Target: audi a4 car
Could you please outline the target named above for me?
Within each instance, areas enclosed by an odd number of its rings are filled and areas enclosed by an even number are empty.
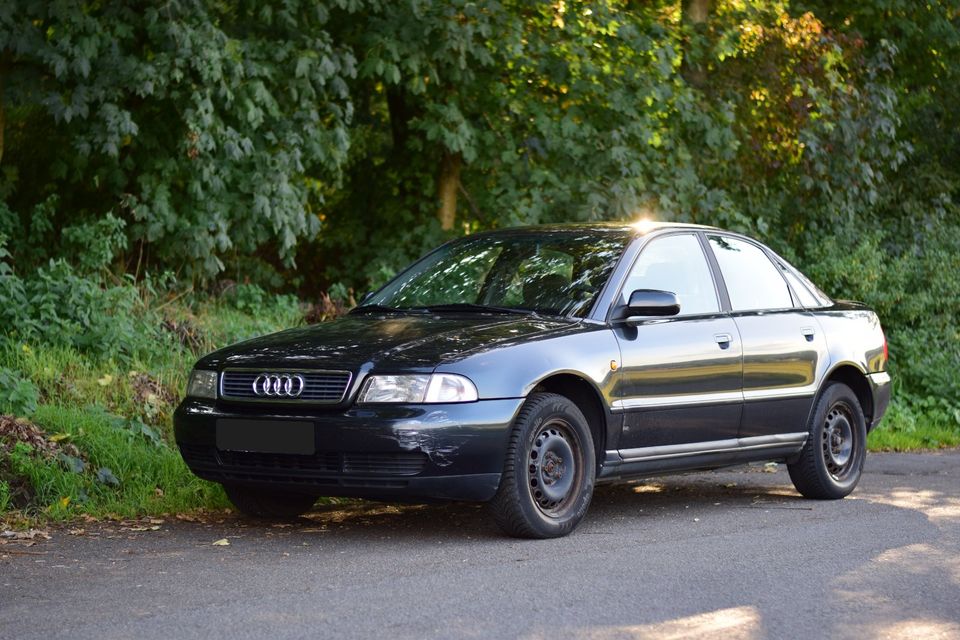
[[[346,496],[401,501],[463,500],[489,502],[491,517],[511,536],[542,538],[566,535],[585,517],[595,485],[647,476],[769,460],[785,462],[797,491],[811,499],[840,499],[854,490],[864,465],[866,433],[881,420],[890,399],[886,341],[876,314],[861,303],[832,300],[783,258],[752,238],[710,227],[663,223],[544,226],[482,233],[449,242],[420,259],[342,318],[245,341],[202,357],[190,375],[186,396],[174,415],[176,438],[186,464],[200,477],[221,483],[240,512],[259,517],[292,517],[307,511],[319,496]]]

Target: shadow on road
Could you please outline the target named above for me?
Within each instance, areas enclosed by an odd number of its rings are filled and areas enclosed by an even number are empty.
[[[600,533],[606,522],[637,519],[670,518],[706,509],[746,509],[761,510],[782,509],[812,511],[814,506],[796,493],[787,481],[771,484],[772,476],[758,471],[680,476],[621,485],[600,486],[596,489],[589,513],[578,532]],[[458,539],[503,538],[484,505],[464,503],[444,504],[402,504],[352,500],[317,506],[312,512],[290,524],[290,530],[306,533],[335,532],[348,539],[352,532],[365,538],[385,534],[395,537],[440,538],[450,541]],[[272,525],[237,519],[251,527]]]

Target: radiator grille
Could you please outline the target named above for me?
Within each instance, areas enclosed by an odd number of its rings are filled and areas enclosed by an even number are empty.
[[[342,401],[351,380],[351,373],[346,371],[288,371],[278,370],[264,371],[254,370],[248,371],[228,370],[221,373],[220,396],[227,400],[239,400],[243,401],[328,404],[336,404]],[[294,398],[274,397],[257,395],[253,389],[254,381],[262,374],[294,374],[304,377],[304,387],[300,395]]]

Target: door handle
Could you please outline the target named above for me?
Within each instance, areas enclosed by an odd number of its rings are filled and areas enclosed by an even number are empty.
[[[801,328],[801,334],[805,337],[808,342],[812,342],[815,336],[815,332],[813,328],[809,327]]]
[[[714,334],[714,338],[716,342],[720,347],[724,349],[728,348],[732,340],[732,336],[727,333],[722,333],[718,334]]]

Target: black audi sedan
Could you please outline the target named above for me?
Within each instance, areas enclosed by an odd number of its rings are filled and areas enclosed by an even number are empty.
[[[710,227],[645,223],[545,226],[482,233],[450,242],[424,256],[338,321],[284,331],[221,349],[202,358],[190,375],[186,397],[174,415],[176,438],[186,463],[198,476],[221,483],[240,512],[259,517],[292,517],[307,511],[319,496],[348,496],[401,501],[460,500],[489,502],[492,517],[508,535],[543,538],[569,534],[586,514],[595,484],[766,460],[785,461],[796,490],[810,499],[841,499],[856,487],[864,463],[866,433],[881,420],[890,398],[886,341],[876,314],[862,304],[832,300],[771,249],[745,236]]]

